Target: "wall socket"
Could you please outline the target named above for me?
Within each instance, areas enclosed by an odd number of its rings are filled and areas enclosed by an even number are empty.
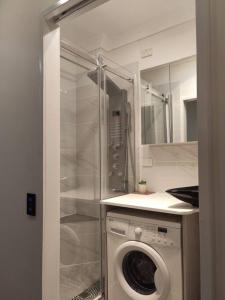
[[[152,48],[149,48],[141,50],[141,56],[142,58],[146,58],[152,56],[153,54],[153,49]]]
[[[143,161],[143,165],[142,163],[143,167],[153,167],[153,159],[151,158],[144,158]]]

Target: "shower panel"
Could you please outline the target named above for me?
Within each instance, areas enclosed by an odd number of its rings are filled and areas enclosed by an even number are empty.
[[[107,164],[108,178],[107,182],[108,197],[113,193],[127,193],[128,191],[128,128],[130,116],[129,115],[130,112],[128,108],[128,99],[127,90],[120,88],[110,77],[103,68],[101,79],[101,89],[103,89],[105,94],[105,100],[107,97],[107,132],[107,136],[105,142],[107,145]],[[91,72],[87,75],[97,84],[97,71]]]
[[[108,113],[109,119],[109,155],[108,159],[109,167],[109,189],[112,191],[126,193],[128,192],[128,180],[127,176],[128,172],[127,157],[127,131],[128,123],[127,104],[128,106],[127,98],[127,94],[126,90],[118,90],[116,94],[109,95],[109,109]]]
[[[60,281],[61,300],[95,300],[100,298],[103,292],[103,285],[101,233],[101,217],[100,200],[106,198],[133,191],[134,185],[133,163],[132,159],[134,152],[134,138],[131,123],[131,117],[133,98],[133,82],[125,80],[111,72],[96,59],[73,49],[62,43],[61,56],[61,258]]]

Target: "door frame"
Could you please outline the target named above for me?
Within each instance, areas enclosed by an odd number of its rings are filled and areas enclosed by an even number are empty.
[[[43,63],[43,79],[44,83],[43,98],[43,108],[44,106],[43,117],[44,122],[43,131],[44,138],[43,143],[43,154],[44,158],[43,165],[43,223],[43,245],[42,268],[42,300],[52,300],[50,299],[60,300],[59,284],[60,256],[60,189],[59,185],[60,179],[60,29],[56,28],[53,30],[46,30],[43,41],[44,58]]]
[[[225,269],[225,265],[221,263],[219,253],[225,249],[225,236],[219,234],[225,225],[225,221],[221,214],[224,210],[224,190],[222,183],[225,176],[225,169],[221,169],[218,162],[219,158],[223,159],[224,142],[219,139],[219,133],[223,134],[223,127],[222,116],[216,113],[225,111],[222,99],[225,95],[224,84],[218,75],[222,74],[221,68],[225,63],[225,59],[221,51],[225,51],[223,43],[224,38],[220,29],[225,27],[225,20],[222,14],[224,10],[224,3],[219,0],[197,0],[197,42],[198,64],[198,87],[199,111],[198,115],[199,125],[199,168],[200,190],[200,228],[201,250],[201,268],[202,300],[209,300],[221,299],[225,294],[225,286],[221,283]],[[59,193],[57,185],[60,178],[59,170],[54,166],[54,162],[59,160],[59,153],[54,149],[59,149],[59,136],[55,135],[56,130],[52,130],[58,125],[59,117],[58,112],[60,95],[58,90],[50,90],[47,85],[57,85],[59,78],[59,52],[60,39],[58,27],[51,30],[47,25],[44,36],[44,115],[51,116],[48,123],[44,122],[44,201],[43,238],[43,300],[59,300],[59,293],[56,289],[59,260],[59,253],[57,241],[52,233],[58,234],[59,228],[54,225],[54,221],[59,215]],[[55,73],[51,72],[51,79],[49,78],[51,66],[57,69]],[[68,0],[60,0],[65,4]],[[62,3],[57,3],[59,9]],[[50,96],[55,100],[50,102]],[[47,12],[53,11],[51,7]],[[212,99],[217,100],[212,104]]]

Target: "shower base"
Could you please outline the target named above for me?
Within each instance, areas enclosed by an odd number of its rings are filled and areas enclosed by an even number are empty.
[[[60,300],[79,300],[83,299],[90,300],[94,300],[99,294],[100,263],[99,258],[99,233],[98,229],[99,225],[99,221],[96,217],[81,215],[73,215],[61,218],[61,256],[60,279]]]
[[[72,300],[93,300],[100,299],[100,281],[97,282],[79,295],[73,298]]]

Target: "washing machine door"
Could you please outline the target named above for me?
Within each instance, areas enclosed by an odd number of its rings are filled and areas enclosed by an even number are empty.
[[[125,292],[131,299],[136,300],[166,300],[169,293],[170,287],[170,282],[169,273],[166,265],[164,261],[157,251],[148,245],[144,243],[135,241],[130,241],[124,243],[117,249],[115,257],[115,261],[116,275],[119,282],[121,286]]]

